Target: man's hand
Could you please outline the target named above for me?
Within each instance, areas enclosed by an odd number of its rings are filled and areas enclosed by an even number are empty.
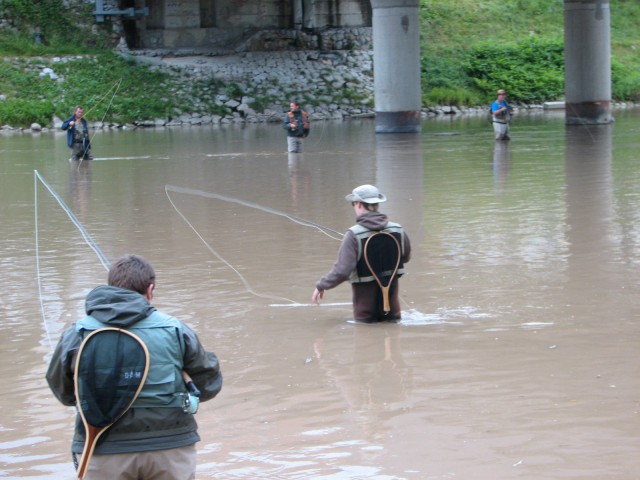
[[[312,302],[315,304],[319,305],[321,300],[323,299],[324,294],[324,290],[319,290],[315,287],[312,297]]]

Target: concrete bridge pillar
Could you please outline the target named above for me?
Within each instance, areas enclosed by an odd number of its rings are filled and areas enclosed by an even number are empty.
[[[416,133],[421,131],[420,113],[421,107],[419,0],[371,0],[372,10],[373,59],[374,67],[374,87],[376,120],[375,133]]]
[[[565,62],[565,82],[566,124],[607,124],[613,121],[611,110],[611,62],[610,39],[610,15],[609,0],[564,0],[564,16],[565,38],[564,42]]]

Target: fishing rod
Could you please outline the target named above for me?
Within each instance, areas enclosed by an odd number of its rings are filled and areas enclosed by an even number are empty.
[[[105,115],[103,115],[103,120],[111,105],[118,91],[123,80],[122,76],[117,82],[108,89],[106,93],[85,113],[89,113],[99,105],[102,103],[102,102],[111,91],[115,89],[108,106],[105,111]]]
[[[100,105],[111,91],[114,91],[105,110],[100,121],[101,124],[103,124],[107,114],[113,103],[113,101],[123,81],[123,77],[122,77],[114,83],[97,102],[95,102],[93,106],[86,111],[82,117],[86,119],[89,113]],[[84,148],[83,154],[81,158],[78,166],[80,165],[88,151],[93,141],[93,139],[97,133],[95,129],[93,133],[90,137],[87,144]]]

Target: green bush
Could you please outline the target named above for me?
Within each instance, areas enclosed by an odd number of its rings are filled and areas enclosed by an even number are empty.
[[[428,91],[434,88],[448,88],[452,87],[469,88],[469,78],[462,64],[465,53],[459,50],[447,50],[449,51],[436,53],[427,52],[421,57],[421,63],[422,91]]]
[[[242,89],[238,84],[234,83],[231,83],[227,85],[226,90],[227,95],[231,98],[237,99],[241,98],[244,94],[243,90]]]
[[[166,74],[124,59],[108,51],[100,55],[66,58],[59,62],[50,62],[42,58],[32,60],[16,59],[0,60],[0,90],[6,97],[0,115],[0,123],[24,127],[35,121],[45,126],[51,126],[53,113],[62,118],[69,116],[77,104],[84,106],[86,118],[92,121],[115,121],[119,123],[126,123],[141,119],[170,118],[176,104],[187,111],[196,111],[194,104],[196,83],[191,83],[191,89],[184,92],[179,97],[174,94]],[[39,76],[44,67],[50,67],[60,79],[55,81],[48,76]],[[26,112],[37,113],[37,120],[27,118]],[[25,108],[30,101],[34,103],[34,109]],[[6,106],[14,105],[17,110]]]
[[[562,40],[554,40],[544,41],[532,40],[527,42],[505,45],[489,44],[485,43],[472,48],[465,64],[466,71],[478,90],[488,96],[493,96],[498,88],[507,88],[511,100],[516,102],[529,103],[537,103],[562,97],[564,93],[564,46]]]
[[[0,124],[4,125],[7,124],[14,126],[22,126],[26,127],[36,122],[42,126],[50,125],[50,120],[54,112],[54,106],[52,101],[40,101],[36,102],[29,100],[13,98],[0,102]]]
[[[113,48],[118,40],[109,21],[95,26],[91,13],[95,5],[88,2],[75,2],[71,7],[63,0],[0,0],[0,18],[9,19],[11,29],[3,28],[0,32],[0,47],[4,53],[27,55],[42,55],[47,53],[64,54],[86,52],[91,49]],[[36,42],[35,31],[39,31],[41,43]]]
[[[437,87],[430,90],[422,96],[422,104],[428,106],[455,106],[459,107],[479,104],[483,102],[478,96],[478,94],[468,89],[449,87]]]
[[[613,99],[623,101],[640,101],[640,72],[638,69],[628,68],[616,59],[612,59],[612,95]]]

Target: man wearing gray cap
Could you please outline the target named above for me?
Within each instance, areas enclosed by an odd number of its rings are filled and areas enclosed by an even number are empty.
[[[347,280],[352,284],[353,313],[355,321],[370,323],[380,321],[401,319],[401,312],[398,288],[398,277],[404,273],[404,264],[410,260],[411,248],[409,238],[400,224],[389,221],[387,216],[378,211],[378,205],[388,199],[373,185],[361,185],[344,198],[351,202],[356,214],[356,224],[346,232],[338,252],[338,258],[331,271],[318,281],[311,300],[317,305],[324,296],[324,291],[335,287]],[[362,254],[365,243],[375,232],[384,232],[393,235],[398,241],[400,248],[400,264],[396,275],[390,285],[389,294],[390,312],[385,314],[380,305],[381,289],[372,276],[362,273],[369,271]]]

